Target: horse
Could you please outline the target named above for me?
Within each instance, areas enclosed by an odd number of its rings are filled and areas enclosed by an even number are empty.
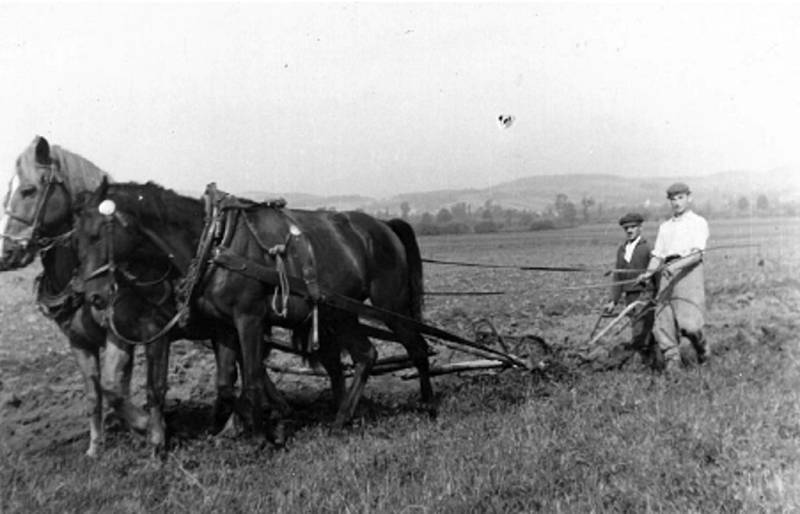
[[[37,303],[45,315],[56,322],[59,328],[67,337],[84,379],[85,397],[89,420],[89,445],[85,455],[98,457],[103,441],[103,401],[104,397],[122,420],[137,431],[149,430],[151,442],[157,447],[163,444],[165,437],[163,419],[152,417],[128,400],[133,364],[132,347],[109,334],[90,305],[86,302],[79,281],[74,280],[80,265],[73,237],[73,211],[80,196],[96,189],[109,175],[87,159],[37,136],[18,157],[4,202],[4,213],[0,221],[0,270],[10,270],[28,266],[39,254],[43,270],[36,281]],[[213,341],[218,364],[216,412],[225,412],[233,396],[237,341],[230,341],[230,334],[221,334]],[[124,325],[126,332],[139,334],[151,331],[153,323],[159,320],[160,312],[140,295],[127,294],[120,304],[121,309],[130,315]],[[148,354],[163,352],[165,347],[154,344],[148,348]],[[138,270],[143,278],[150,279],[153,271],[148,268]],[[148,362],[164,359],[163,355],[148,355]],[[148,383],[166,379],[148,374]],[[102,368],[100,362],[100,350],[105,347]],[[149,394],[148,402],[154,402],[154,395]],[[172,334],[175,339],[182,334]]]
[[[352,417],[378,353],[358,322],[358,314],[315,301],[313,291],[343,296],[361,302],[368,300],[376,307],[421,321],[423,288],[421,258],[412,227],[401,220],[383,222],[363,213],[296,210],[272,203],[259,203],[228,197],[222,222],[212,226],[203,200],[186,197],[153,183],[104,183],[86,201],[75,224],[82,274],[88,298],[96,305],[113,305],[115,282],[108,268],[132,262],[174,262],[177,255],[196,255],[194,265],[207,265],[187,288],[187,303],[191,311],[234,327],[238,336],[242,361],[242,411],[255,434],[262,434],[265,381],[270,382],[262,364],[268,352],[263,343],[264,335],[273,325],[291,329],[298,334],[316,333],[318,346],[315,354],[329,374],[337,411],[332,428],[341,429]],[[428,405],[433,401],[427,342],[413,326],[390,317],[383,321],[404,347],[419,372],[421,402]],[[346,392],[340,353],[345,348],[354,362],[354,378]],[[278,278],[274,284],[244,272],[248,265],[268,270]],[[295,295],[289,288],[303,279],[311,295]],[[204,255],[198,249],[211,245],[214,251]],[[303,337],[292,337],[296,345]]]
[[[80,291],[75,288],[72,280],[79,263],[71,240],[72,202],[80,193],[95,189],[108,174],[86,159],[55,145],[51,146],[45,138],[37,136],[17,158],[4,202],[4,212],[0,221],[0,270],[11,270],[27,266],[40,254],[43,270],[36,280],[36,301],[45,316],[55,321],[60,329],[67,337],[84,379],[89,422],[89,444],[86,454],[92,458],[98,455],[103,438],[102,415],[103,387],[101,383],[99,351],[106,341],[106,332],[95,320]],[[132,369],[132,361],[117,366],[114,373],[113,402],[116,411],[131,427],[141,430],[147,425],[147,415],[127,400]]]

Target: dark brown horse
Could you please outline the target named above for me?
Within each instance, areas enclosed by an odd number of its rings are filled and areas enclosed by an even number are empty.
[[[421,319],[422,271],[420,255],[412,229],[401,220],[384,223],[365,214],[291,210],[276,206],[237,200],[222,208],[230,213],[214,233],[214,261],[203,271],[190,299],[194,311],[236,328],[242,352],[243,399],[251,422],[258,434],[263,423],[261,408],[266,377],[263,365],[266,351],[263,342],[265,331],[275,324],[304,334],[311,330],[315,303],[306,296],[292,295],[289,285],[302,277],[312,291],[317,285],[322,294],[333,293],[362,301],[369,300],[374,306],[416,319]],[[206,213],[202,201],[182,196],[153,184],[103,184],[82,209],[75,227],[87,295],[96,305],[113,304],[113,281],[106,271],[111,263],[116,266],[138,263],[175,262],[175,256],[193,255],[209,230],[204,223]],[[318,304],[319,342],[318,358],[331,376],[333,392],[339,406],[333,427],[341,427],[352,417],[377,353],[360,326],[357,314],[331,307],[324,302]],[[414,327],[388,320],[386,324],[403,345],[420,373],[421,399],[426,403],[432,400],[427,344]],[[346,349],[355,363],[354,379],[346,392],[339,350]],[[243,272],[248,262],[274,272],[277,283],[270,283]]]

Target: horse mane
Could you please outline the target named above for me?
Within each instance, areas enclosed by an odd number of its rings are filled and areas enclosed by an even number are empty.
[[[77,154],[67,150],[57,145],[50,145],[50,152],[51,158],[57,161],[59,168],[62,172],[65,184],[72,198],[77,197],[82,191],[94,191],[105,177],[112,181],[110,174],[106,172],[87,159]],[[39,139],[37,136],[30,148],[34,149]]]
[[[181,195],[152,181],[143,184],[134,182],[118,183],[109,183],[106,197],[112,199],[117,205],[119,210],[134,216],[144,225],[165,224],[186,227],[202,222],[202,216],[198,217],[198,211],[202,213],[203,209],[203,204],[201,200]]]

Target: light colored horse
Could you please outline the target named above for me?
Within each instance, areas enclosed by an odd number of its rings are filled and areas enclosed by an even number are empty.
[[[71,241],[73,203],[79,194],[94,190],[108,174],[85,158],[49,143],[44,137],[36,137],[17,159],[4,204],[4,212],[0,221],[0,270],[16,269],[30,264],[38,253],[44,270],[37,280],[37,302],[48,317],[54,320],[68,339],[84,378],[89,421],[90,439],[86,455],[97,456],[103,442],[102,407],[104,393],[109,403],[129,426],[138,430],[147,429],[148,414],[128,401],[133,362],[131,351],[107,337],[106,330],[97,323],[92,314],[90,306],[84,303],[82,291],[77,291],[72,281],[79,263]],[[100,349],[106,345],[102,374],[99,358]]]

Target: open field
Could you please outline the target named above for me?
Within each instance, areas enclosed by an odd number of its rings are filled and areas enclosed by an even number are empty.
[[[391,376],[371,380],[355,422],[343,436],[328,434],[327,380],[272,375],[297,408],[287,449],[260,448],[248,439],[214,438],[207,433],[214,390],[214,358],[206,347],[183,341],[173,346],[167,418],[172,432],[169,457],[163,464],[154,462],[142,437],[119,429],[108,430],[105,454],[95,462],[82,455],[88,443],[81,376],[62,335],[34,306],[32,283],[39,266],[0,275],[0,512],[774,512],[800,512],[800,219],[712,220],[710,248],[747,244],[759,246],[715,249],[707,253],[708,337],[713,356],[709,364],[668,379],[636,368],[601,372],[577,365],[553,377],[511,371],[435,378],[442,405],[435,420],[413,408],[418,383]],[[488,317],[502,334],[536,334],[560,349],[580,350],[608,293],[602,269],[610,267],[623,233],[615,226],[589,226],[560,231],[420,238],[423,257],[510,265],[597,266],[597,273],[554,273],[425,265],[428,291],[505,291],[503,296],[433,296],[426,298],[426,321],[470,337],[474,321]],[[628,337],[625,332],[596,350],[597,355]],[[645,224],[645,237],[655,239],[655,223]],[[141,366],[136,367],[137,392],[143,379]],[[441,350],[437,358],[450,359],[451,352]]]

